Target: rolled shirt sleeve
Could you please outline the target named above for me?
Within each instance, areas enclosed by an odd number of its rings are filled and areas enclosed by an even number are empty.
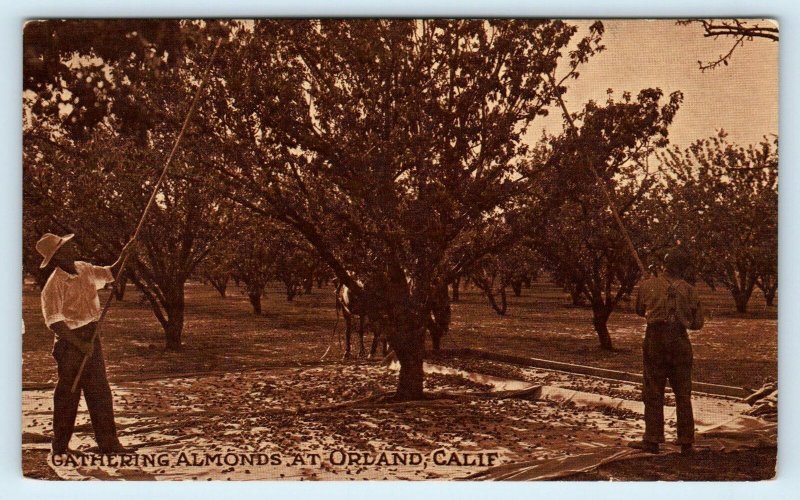
[[[49,328],[52,324],[62,321],[66,319],[63,313],[63,289],[59,281],[51,277],[46,284],[42,291],[41,300],[42,310],[46,326]]]
[[[95,282],[96,289],[100,290],[107,284],[115,281],[112,271],[110,266],[92,266],[92,272],[93,278]]]

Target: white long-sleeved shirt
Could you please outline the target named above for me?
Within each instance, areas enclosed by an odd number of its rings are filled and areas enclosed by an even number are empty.
[[[97,290],[102,289],[106,284],[115,281],[110,266],[96,266],[86,262],[76,261],[75,266],[78,274],[72,275],[57,267],[50,276],[42,291],[41,302],[45,323],[49,327],[56,322],[63,321],[69,329],[74,330],[99,319],[101,311],[100,303]]]

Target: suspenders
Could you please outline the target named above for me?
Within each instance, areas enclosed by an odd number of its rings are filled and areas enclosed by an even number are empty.
[[[676,317],[677,303],[677,290],[674,282],[665,277],[669,284],[667,291],[667,309],[668,313],[667,318],[667,323],[674,324],[678,322]]]

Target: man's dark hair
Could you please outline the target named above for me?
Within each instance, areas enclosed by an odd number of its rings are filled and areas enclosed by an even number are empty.
[[[677,247],[670,250],[665,256],[664,262],[667,273],[671,275],[671,276],[683,278],[691,264],[689,255],[686,251],[678,247]]]

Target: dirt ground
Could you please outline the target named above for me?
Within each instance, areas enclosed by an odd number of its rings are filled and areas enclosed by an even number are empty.
[[[184,349],[179,353],[163,351],[163,332],[148,307],[131,287],[124,301],[113,306],[103,327],[104,349],[111,380],[124,380],[163,375],[253,369],[290,364],[318,362],[329,346],[328,359],[341,356],[337,341],[342,334],[343,321],[337,321],[332,289],[317,289],[288,303],[278,286],[268,289],[263,302],[263,316],[252,316],[246,297],[233,288],[223,300],[208,286],[192,283],[187,285]],[[474,347],[499,352],[635,372],[641,371],[641,345],[644,323],[627,305],[610,317],[609,328],[616,348],[614,352],[600,351],[591,322],[591,309],[567,306],[567,298],[559,288],[547,283],[537,283],[519,298],[511,296],[508,314],[502,318],[493,312],[482,295],[474,287],[462,292],[460,302],[453,304],[453,319],[450,333],[441,341],[444,348]],[[736,315],[730,295],[720,290],[713,292],[702,286],[702,296],[710,316],[704,329],[692,334],[694,353],[694,379],[702,382],[759,388],[765,379],[777,377],[777,312],[775,308],[767,309],[757,292],[751,300],[751,313]],[[31,285],[25,285],[23,295],[23,318],[26,330],[23,340],[23,385],[34,385],[55,382],[55,366],[51,358],[52,336],[42,323],[38,293]]]
[[[576,474],[559,479],[573,481],[672,481],[676,480],[691,481],[745,481],[768,480],[775,477],[777,448],[764,448],[763,449],[736,451],[725,453],[707,451],[699,452],[690,457],[686,457],[676,454],[655,456],[634,461],[630,460],[603,465],[593,471]]]
[[[356,408],[297,417],[285,408],[332,404],[392,390],[397,374],[373,364],[340,363],[339,336],[344,322],[336,320],[332,290],[319,290],[288,303],[278,287],[269,289],[264,299],[264,316],[252,316],[246,298],[234,289],[223,300],[209,287],[194,283],[187,286],[187,321],[182,352],[165,352],[159,326],[134,289],[110,311],[102,334],[109,374],[123,421],[121,435],[144,446],[167,447],[223,445],[246,451],[263,442],[289,453],[335,443],[355,449],[385,450],[454,448],[467,450],[498,449],[509,461],[532,457],[563,457],[597,445],[598,429],[613,430],[611,439],[618,445],[641,434],[641,420],[623,412],[583,411],[546,401],[479,401],[453,406],[437,405],[421,408]],[[566,307],[566,296],[557,288],[542,282],[511,301],[507,317],[497,316],[474,288],[462,292],[461,302],[454,304],[452,329],[442,347],[469,347],[629,371],[641,371],[640,350],[643,321],[628,310],[619,311],[611,317],[610,328],[617,349],[612,353],[598,350],[589,309]],[[707,328],[693,336],[696,381],[758,388],[767,377],[777,377],[777,312],[763,308],[760,296],[753,298],[749,315],[733,315],[732,301],[723,292],[702,291],[711,314]],[[55,380],[55,364],[50,356],[52,338],[41,321],[37,291],[26,284],[23,299],[23,384],[30,408],[39,408],[27,416],[23,467],[30,477],[52,478],[52,469],[40,466],[46,443],[49,391]],[[774,470],[775,449],[738,452],[752,460],[707,450],[686,461],[670,455],[610,464],[577,479],[696,479],[762,479]],[[585,378],[538,372],[534,381],[626,399],[637,399],[636,389],[624,384],[597,383]],[[412,479],[464,477],[468,469],[386,470],[383,477]],[[446,375],[428,376],[429,390],[483,391],[482,384]],[[528,381],[532,374],[509,365],[485,363],[475,367],[461,359],[461,368]],[[299,474],[299,478],[326,479],[371,477],[374,472],[357,468],[342,471],[335,468]],[[732,476],[713,477],[712,469],[728,460],[739,464]],[[91,439],[84,409],[79,421],[80,443]],[[227,471],[227,478],[248,479],[251,472]],[[297,471],[282,471],[274,478],[290,477]]]
[[[143,456],[167,455],[168,463],[121,468],[71,464],[57,469],[61,478],[182,479],[462,479],[488,470],[490,463],[468,463],[460,458],[442,464],[436,454],[477,457],[488,452],[496,454],[498,466],[529,462],[555,469],[579,470],[595,463],[598,452],[604,458],[627,450],[625,443],[638,438],[642,433],[641,403],[629,400],[599,400],[598,396],[620,397],[633,392],[632,384],[561,373],[555,375],[545,370],[523,368],[514,379],[486,376],[480,366],[473,364],[468,372],[455,367],[463,360],[451,359],[447,364],[426,364],[426,391],[439,397],[422,402],[396,403],[376,400],[374,396],[391,393],[398,368],[377,363],[331,363],[310,367],[282,368],[131,381],[114,384],[115,407],[120,439]],[[52,398],[49,390],[27,390],[23,396],[23,450],[35,453],[47,449]],[[735,418],[745,405],[725,398],[695,397],[695,418],[700,433]],[[280,464],[200,463],[181,468],[180,455],[215,453],[230,456],[279,453]],[[417,453],[423,460],[421,467],[390,463],[375,466],[365,463],[337,463],[338,457],[355,453],[357,457]],[[81,411],[72,447],[85,452],[94,444],[86,411]],[[293,456],[320,455],[320,463],[293,462]],[[675,440],[674,416],[667,414],[667,440]],[[700,438],[697,445],[704,450],[714,449],[712,441]],[[529,398],[526,387],[542,387],[539,394]],[[690,460],[687,472],[693,478]]]

